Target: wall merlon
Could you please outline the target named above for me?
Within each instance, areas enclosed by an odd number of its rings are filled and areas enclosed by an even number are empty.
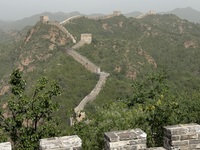
[[[146,140],[147,136],[145,132],[140,129],[134,129],[134,130],[116,131],[108,132],[104,133],[105,145],[106,150],[124,149],[124,148],[128,149],[132,149],[133,148],[137,150],[140,149],[146,149]]]
[[[10,142],[6,142],[4,143],[0,143],[0,150],[11,150],[12,149],[11,144]]]
[[[40,141],[40,150],[77,150],[81,149],[82,145],[82,141],[77,135],[73,135],[73,136],[56,137],[52,138],[42,139]]]
[[[147,134],[142,130],[138,128],[137,129],[133,129],[120,131],[115,131],[105,132],[104,134],[104,138],[105,150],[199,150],[200,148],[200,141],[199,136],[195,136],[200,134],[199,133],[199,128],[200,126],[197,124],[179,124],[181,125],[172,126],[168,126],[164,127],[165,130],[169,130],[169,132],[164,132],[164,147],[155,147],[147,148],[146,141],[147,143]],[[82,140],[76,135],[71,135],[73,136],[56,137],[44,139],[39,140],[39,144],[40,150],[81,150],[82,148]],[[169,133],[173,133],[170,131],[175,130],[180,130],[180,128],[186,128],[188,132],[186,133],[181,132],[181,135],[187,135],[183,138],[185,139],[174,140],[172,140],[174,139],[169,137]],[[9,142],[5,143],[0,143],[0,150],[11,150],[11,144],[12,143]],[[191,137],[190,136],[191,134],[196,135]],[[171,144],[166,146],[166,143]],[[177,131],[176,134],[180,134]],[[171,137],[175,135],[170,135]],[[167,133],[167,135],[165,135],[165,133]]]
[[[191,149],[192,146],[192,149],[199,149],[200,145],[200,137],[199,139],[200,131],[200,125],[193,123],[190,124],[182,124],[171,126],[165,126],[164,129],[164,146],[165,148],[170,150],[175,148],[178,149]]]

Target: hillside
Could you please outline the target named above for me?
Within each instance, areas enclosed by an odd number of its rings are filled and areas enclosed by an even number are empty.
[[[100,104],[104,101],[122,99],[131,96],[130,86],[135,78],[141,78],[148,72],[161,69],[164,67],[168,71],[169,77],[169,82],[174,93],[186,90],[190,91],[198,88],[200,79],[198,70],[200,62],[198,61],[199,53],[199,45],[200,41],[199,38],[200,25],[183,20],[174,15],[150,15],[140,20],[132,18],[128,19],[123,16],[116,17],[109,19],[95,21],[84,17],[73,21],[65,26],[78,40],[81,33],[92,33],[93,37],[93,42],[91,45],[87,45],[82,48],[78,49],[78,52],[82,54],[101,67],[112,75],[108,80],[107,85],[94,103]]]
[[[193,8],[189,7],[185,8],[177,8],[171,11],[162,13],[160,14],[172,14],[176,15],[181,18],[184,19],[185,19],[192,22],[199,23],[200,23],[200,17],[199,19],[200,13],[200,11],[194,10]]]
[[[70,47],[72,43],[72,41],[70,37],[59,29],[57,26],[50,24],[46,24],[39,22],[29,30],[24,38],[20,41],[15,42],[11,44],[4,48],[5,43],[1,45],[3,48],[0,48],[0,53],[2,69],[6,70],[1,72],[1,94],[5,93],[6,95],[1,98],[5,99],[9,90],[7,85],[10,74],[14,68],[20,68],[21,71],[23,71],[27,84],[29,93],[30,93],[29,89],[33,86],[37,79],[44,76],[51,80],[56,80],[62,88],[62,95],[55,100],[60,103],[60,108],[58,114],[62,121],[61,126],[65,126],[68,121],[70,113],[75,106],[93,89],[98,79],[96,75],[89,72],[66,53],[65,48]]]
[[[175,93],[179,93],[185,91],[194,91],[198,89],[200,80],[199,75],[199,49],[200,42],[199,37],[200,25],[183,20],[174,15],[151,15],[147,16],[142,19],[128,18],[122,15],[114,18],[94,20],[84,17],[72,20],[65,27],[79,42],[81,33],[92,33],[93,40],[91,44],[86,45],[76,50],[81,54],[100,67],[102,71],[111,73],[103,89],[94,102],[86,107],[92,111],[95,107],[93,105],[97,106],[114,101],[126,99],[131,97],[133,93],[132,85],[136,81],[145,77],[147,73],[158,71],[163,69],[168,70],[170,88]],[[10,44],[5,41],[0,44],[0,62],[2,70],[0,75],[2,88],[1,93],[8,93],[7,84],[9,75],[14,68],[18,67],[23,71],[28,85],[29,90],[40,76],[46,76],[51,79],[56,79],[62,87],[62,96],[58,98],[61,108],[58,115],[61,119],[63,128],[71,113],[70,112],[85,96],[91,92],[98,80],[98,76],[88,71],[67,54],[65,50],[73,45],[71,38],[58,27],[50,23],[43,23],[39,22],[34,26],[23,30],[16,34],[11,34],[16,39]]]

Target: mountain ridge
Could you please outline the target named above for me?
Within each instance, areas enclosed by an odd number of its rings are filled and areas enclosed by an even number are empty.
[[[20,30],[26,26],[33,26],[37,21],[39,17],[45,15],[49,16],[50,20],[62,21],[70,17],[78,15],[81,15],[89,17],[96,17],[103,16],[106,14],[99,13],[95,13],[87,15],[81,13],[77,11],[66,13],[59,11],[61,12],[50,13],[52,12],[45,12],[28,17],[26,17],[22,19],[14,21],[6,21],[0,20],[0,29],[5,30],[3,31],[14,30]],[[158,14],[174,14],[183,19],[185,19],[192,22],[199,23],[200,23],[200,19],[199,17],[200,15],[200,11],[198,11],[190,7],[185,7],[187,8],[177,8],[173,10],[166,12],[158,12]],[[124,16],[129,17],[135,17],[140,15],[144,13],[141,12],[139,11],[133,11],[135,12],[125,13],[123,14]]]

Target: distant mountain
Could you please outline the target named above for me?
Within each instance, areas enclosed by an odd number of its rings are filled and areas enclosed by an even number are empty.
[[[138,16],[142,14],[142,12],[138,11],[134,11],[136,12],[132,12],[125,14],[124,15],[124,16],[129,17],[134,17]]]
[[[6,21],[0,20],[0,30],[4,30],[13,22],[11,21]]]
[[[194,10],[193,8],[189,7],[185,8],[177,8],[171,11],[167,12],[160,13],[163,14],[174,14],[183,19],[185,19],[192,22],[199,23],[200,23],[200,11]]]
[[[49,16],[50,21],[51,20],[62,21],[72,16],[81,15],[79,12],[75,11],[75,12],[66,13],[60,12],[54,13],[48,12],[44,12],[40,14],[32,15],[34,16],[29,17],[19,20],[12,22],[6,22],[0,21],[0,29],[2,29],[6,31],[11,30],[11,29],[14,30],[20,30],[27,26],[32,26],[37,23],[37,22],[39,19],[39,17],[44,15]]]

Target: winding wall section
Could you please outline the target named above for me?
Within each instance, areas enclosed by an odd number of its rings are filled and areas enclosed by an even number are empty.
[[[79,115],[84,108],[87,103],[93,101],[97,96],[103,87],[103,86],[105,83],[107,78],[110,74],[105,72],[101,72],[101,71],[100,67],[99,67],[90,61],[85,57],[80,54],[74,50],[72,49],[67,49],[67,53],[71,56],[78,62],[84,66],[87,70],[91,71],[91,72],[99,75],[99,79],[93,90],[86,96],[84,98],[78,105],[78,106],[74,108],[74,113],[75,111],[76,116],[80,116]]]
[[[74,37],[70,32],[69,34],[69,31],[58,22],[49,21],[48,23],[57,27],[66,34],[70,36],[74,44],[75,42],[76,44],[76,41]]]

